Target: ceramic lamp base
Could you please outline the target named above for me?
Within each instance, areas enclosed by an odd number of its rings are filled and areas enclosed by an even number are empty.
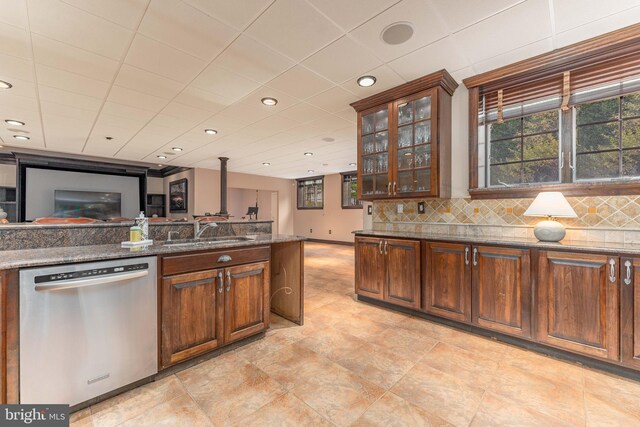
[[[564,238],[566,234],[566,232],[563,225],[556,221],[552,220],[545,220],[540,222],[535,226],[534,230],[534,234],[536,238],[540,241],[549,242],[558,242]]]

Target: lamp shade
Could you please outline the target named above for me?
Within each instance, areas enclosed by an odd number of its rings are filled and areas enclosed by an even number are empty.
[[[527,216],[550,217],[559,217],[574,218],[578,216],[561,192],[540,192],[523,215]]]

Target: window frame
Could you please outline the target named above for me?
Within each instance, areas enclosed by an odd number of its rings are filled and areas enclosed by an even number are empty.
[[[640,194],[640,179],[624,178],[601,180],[573,181],[573,170],[568,166],[575,165],[573,145],[573,108],[562,111],[561,140],[561,164],[565,166],[561,170],[561,183],[551,184],[528,184],[509,187],[480,187],[479,152],[479,118],[481,93],[502,88],[508,88],[540,81],[569,71],[598,70],[610,64],[616,65],[637,59],[640,51],[640,24],[635,24],[624,28],[490,71],[463,80],[468,89],[469,103],[469,193],[473,199],[525,198],[534,197],[541,191],[561,191],[568,196],[625,195]]]
[[[358,196],[358,190],[356,190],[356,199],[359,203],[356,205],[344,205],[344,180],[346,176],[355,178],[356,182],[359,188],[358,174],[357,170],[353,170],[355,171],[343,172],[340,173],[341,177],[340,183],[341,191],[341,205],[342,209],[363,209],[363,201]]]
[[[316,176],[296,179],[296,186],[297,210],[324,210],[324,198],[325,194],[324,183],[324,175],[320,176]],[[311,184],[315,186],[320,185],[322,190],[322,206],[317,206],[309,207],[300,205],[300,194],[299,190],[301,182],[310,181],[316,181],[321,180],[321,184]]]

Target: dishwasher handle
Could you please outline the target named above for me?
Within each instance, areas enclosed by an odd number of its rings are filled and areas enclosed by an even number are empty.
[[[148,270],[143,270],[129,273],[114,275],[84,279],[63,281],[47,285],[35,285],[35,291],[54,291],[92,286],[110,283],[126,281],[148,276]]]

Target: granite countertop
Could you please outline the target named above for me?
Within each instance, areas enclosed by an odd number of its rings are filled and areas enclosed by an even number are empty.
[[[0,230],[17,229],[49,229],[72,228],[112,227],[130,227],[133,223],[133,221],[128,221],[126,222],[113,223],[107,222],[101,222],[85,224],[46,224],[22,223],[16,223],[0,224]],[[178,220],[170,222],[150,222],[149,226],[165,226],[188,225],[193,226],[194,221],[181,221]],[[235,224],[258,223],[273,223],[273,220],[230,220],[228,221],[218,221],[219,224]]]
[[[550,250],[568,250],[600,252],[615,255],[620,255],[621,253],[634,254],[640,254],[640,243],[613,243],[581,241],[572,241],[568,242],[562,241],[558,243],[545,242],[541,242],[535,239],[511,237],[477,236],[465,236],[411,232],[391,231],[358,230],[353,232],[356,236],[387,237],[392,238],[403,238],[436,241],[454,242],[478,244],[487,244],[506,245],[514,247],[532,248]]]
[[[162,242],[157,242],[150,246],[142,248],[123,248],[118,244],[30,249],[20,250],[0,251],[0,270],[81,262],[85,262],[146,256],[183,253],[210,250],[245,247],[306,240],[304,237],[291,235],[251,235],[252,240],[221,243],[217,242],[201,244],[196,247],[172,246],[164,246]]]

